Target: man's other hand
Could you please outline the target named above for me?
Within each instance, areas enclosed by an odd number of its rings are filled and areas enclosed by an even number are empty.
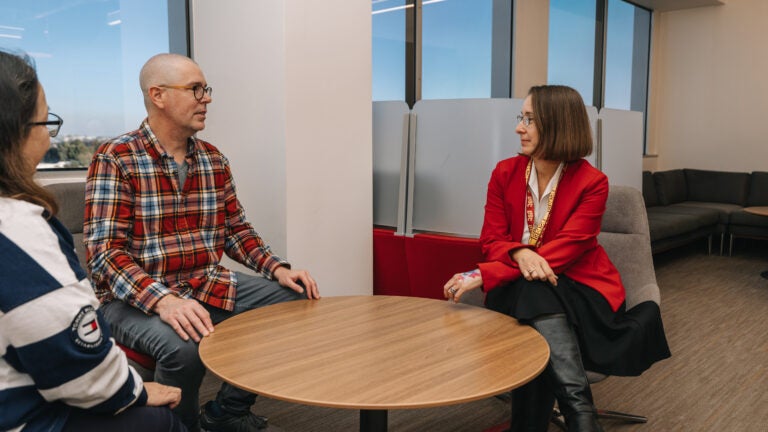
[[[300,293],[304,293],[306,288],[306,294],[308,299],[319,299],[320,297],[319,291],[315,281],[306,270],[294,270],[284,267],[278,267],[273,273],[279,284],[284,287],[289,288]],[[297,283],[299,280],[303,285],[303,287]]]
[[[171,326],[182,339],[186,342],[191,337],[195,342],[199,342],[203,337],[214,331],[213,324],[207,310],[195,300],[191,299],[183,299],[169,294],[160,299],[155,305],[153,310],[160,316],[161,320]]]

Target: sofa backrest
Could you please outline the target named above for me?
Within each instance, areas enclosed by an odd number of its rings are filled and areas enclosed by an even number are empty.
[[[749,192],[747,199],[747,206],[768,206],[768,172],[763,172],[757,171],[751,173]]]
[[[53,194],[59,205],[59,212],[57,217],[73,236],[76,252],[81,265],[85,269],[85,250],[83,242],[84,213],[85,201],[85,183],[82,181],[59,183],[45,185],[45,188]]]
[[[665,171],[658,171],[653,174],[654,183],[657,193],[659,205],[668,205],[685,201],[687,198],[686,177],[682,169]]]
[[[750,180],[750,173],[689,169],[684,169],[687,191],[687,200],[691,201],[725,203],[738,205],[742,206],[746,205],[749,192]]]
[[[658,196],[654,181],[653,174],[651,171],[642,171],[642,191],[644,202],[646,207],[651,207],[659,205]]]

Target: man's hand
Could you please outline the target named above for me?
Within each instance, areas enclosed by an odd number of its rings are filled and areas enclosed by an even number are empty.
[[[172,409],[179,405],[181,398],[181,390],[180,388],[168,386],[154,382],[145,382],[144,387],[147,392],[148,398],[146,404],[148,406],[167,406]]]
[[[554,286],[557,286],[557,277],[545,259],[537,253],[530,249],[526,248],[520,248],[511,253],[511,258],[516,261],[523,277],[528,281],[537,280],[547,281]]]
[[[153,308],[154,312],[158,314],[162,321],[170,325],[185,342],[191,337],[195,342],[199,342],[203,336],[205,336],[214,331],[213,323],[207,310],[195,300],[191,299],[183,299],[170,294],[160,299]]]
[[[292,289],[299,293],[304,293],[306,287],[306,294],[308,299],[319,299],[320,297],[319,291],[316,283],[307,271],[303,270],[292,270],[286,267],[278,267],[273,273],[279,284],[284,287]],[[301,281],[304,286],[304,288],[296,282]]]

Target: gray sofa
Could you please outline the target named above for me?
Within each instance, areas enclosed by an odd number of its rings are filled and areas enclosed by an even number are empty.
[[[655,254],[704,238],[708,239],[708,250],[711,254],[713,238],[718,238],[721,255],[727,237],[729,245],[728,252],[732,254],[734,238],[742,237],[768,239],[768,218],[746,212],[743,208],[753,206],[768,206],[768,172],[744,173],[689,169],[652,172],[643,171],[643,194],[648,216],[652,250]]]
[[[83,242],[84,209],[85,205],[85,185],[84,181],[76,181],[74,182],[60,183],[50,184],[45,186],[55,197],[59,205],[59,212],[57,217],[70,232],[73,236],[76,252],[81,265],[85,270],[85,250]]]

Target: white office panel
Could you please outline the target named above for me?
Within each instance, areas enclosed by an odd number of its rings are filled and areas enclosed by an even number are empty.
[[[413,169],[410,178],[412,189],[410,196],[407,230],[446,233],[472,237],[478,237],[482,224],[487,185],[492,171],[498,161],[514,156],[520,149],[519,136],[515,133],[516,117],[521,111],[523,101],[519,99],[462,99],[458,100],[421,100],[414,106],[416,137],[411,162]]]
[[[402,232],[404,228],[404,214],[406,183],[407,149],[410,111],[406,103],[402,101],[374,101],[372,110],[373,122],[373,217],[374,225],[396,227]]]
[[[630,186],[642,191],[642,162],[643,140],[643,116],[641,112],[603,108],[598,114],[602,124],[601,143],[602,171],[609,177],[609,184]]]

